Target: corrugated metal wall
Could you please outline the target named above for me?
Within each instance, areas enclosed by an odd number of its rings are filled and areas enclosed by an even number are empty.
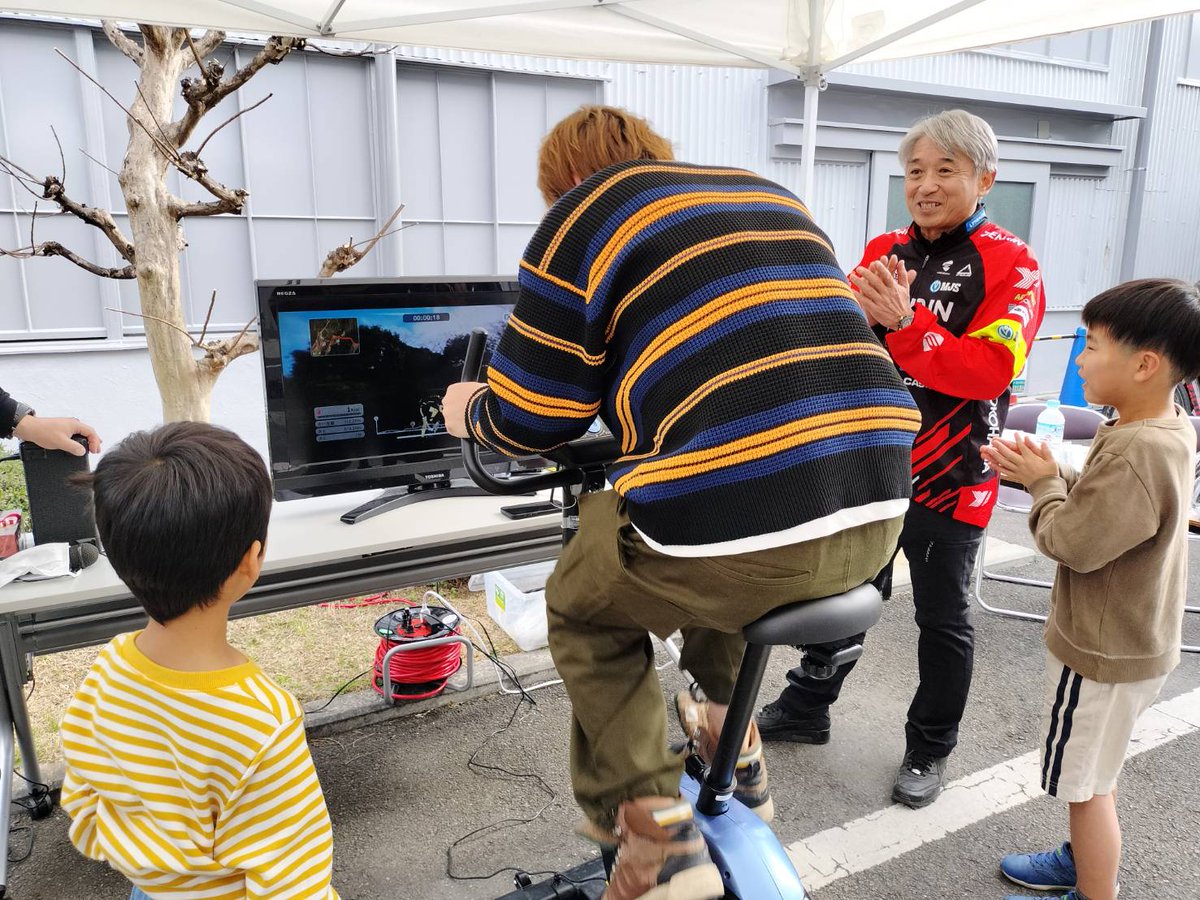
[[[1051,308],[1080,308],[1091,296],[1112,285],[1118,276],[1122,235],[1121,225],[1127,206],[1127,195],[1120,177],[1103,178],[1051,177],[1049,192],[1049,214],[1044,246],[1035,249],[1043,267],[1048,304]]]
[[[609,73],[611,78],[606,87],[606,102],[629,109],[648,118],[657,130],[674,141],[678,157],[694,162],[738,166],[761,172],[766,161],[766,93],[767,75],[764,71],[748,69],[622,64],[612,64]]]
[[[1135,273],[1139,276],[1171,276],[1200,279],[1200,116],[1200,86],[1180,83],[1192,25],[1188,17],[1177,17],[1168,21],[1165,28],[1154,134],[1149,158],[1141,236]]]
[[[611,64],[603,61],[554,59],[472,51],[405,46],[396,47],[397,55],[404,59],[516,72],[590,78],[606,78]]]
[[[1112,28],[1107,68],[991,53],[967,52],[876,63],[846,66],[847,71],[908,80],[1094,102],[1137,104],[1140,100],[1141,72],[1149,26],[1146,22]]]
[[[865,164],[839,164],[817,162],[814,179],[815,195],[811,198],[802,198],[808,206],[815,222],[822,228],[831,240],[843,270],[848,271],[860,261],[867,237],[866,230],[869,177],[869,166]],[[803,182],[801,163],[796,160],[772,160],[764,174],[786,187],[798,196],[802,196]]]

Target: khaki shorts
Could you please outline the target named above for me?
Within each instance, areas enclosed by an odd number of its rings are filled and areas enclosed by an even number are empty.
[[[1083,678],[1047,651],[1042,738],[1042,786],[1050,795],[1072,803],[1085,802],[1095,796],[1109,794],[1114,790],[1137,719],[1157,698],[1167,676],[1129,683],[1102,683]]]

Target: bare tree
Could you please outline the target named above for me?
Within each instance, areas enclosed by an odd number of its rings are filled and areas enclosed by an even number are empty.
[[[150,358],[167,420],[208,420],[215,379],[229,362],[258,348],[257,336],[248,325],[234,338],[207,341],[193,339],[187,330],[181,300],[179,255],[183,247],[181,220],[187,217],[241,213],[248,195],[244,189],[227,187],[212,176],[200,155],[209,138],[238,116],[227,118],[193,150],[185,148],[203,117],[264,67],[305,46],[304,39],[272,36],[250,61],[227,77],[223,64],[210,57],[226,38],[223,31],[210,30],[194,41],[186,29],[140,24],[140,41],[120,30],[113,21],[102,23],[107,38],[139,68],[135,99],[126,110],[129,141],[118,179],[128,213],[130,235],[124,234],[110,212],[80,203],[65,192],[65,174],[40,178],[1,156],[0,168],[36,196],[102,231],[126,265],[106,268],[52,240],[36,244],[31,227],[30,246],[6,254],[20,256],[60,256],[99,276],[137,281]],[[166,177],[171,167],[206,190],[215,199],[190,203],[168,191]],[[176,85],[181,85],[186,108],[178,120],[172,119]],[[191,66],[199,72],[183,79]],[[120,102],[97,83],[113,102]]]

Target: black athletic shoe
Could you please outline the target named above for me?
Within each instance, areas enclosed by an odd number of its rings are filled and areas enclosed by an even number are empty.
[[[775,701],[766,705],[757,713],[755,720],[763,741],[785,741],[810,744],[827,744],[830,737],[830,719],[827,711],[824,715],[797,716],[786,710],[779,702]]]
[[[935,757],[930,753],[922,751],[908,751],[896,775],[892,795],[892,800],[914,809],[922,808],[932,803],[941,794],[944,784],[944,774],[948,757]]]

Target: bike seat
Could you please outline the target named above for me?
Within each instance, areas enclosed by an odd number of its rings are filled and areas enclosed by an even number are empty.
[[[763,645],[802,645],[826,643],[851,637],[867,630],[878,621],[882,613],[882,599],[878,590],[870,583],[852,589],[842,594],[799,602],[778,608],[745,627],[742,634],[747,643]]]

